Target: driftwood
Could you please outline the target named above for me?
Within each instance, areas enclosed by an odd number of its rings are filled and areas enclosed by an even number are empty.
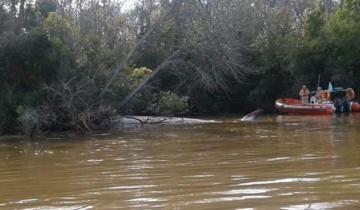
[[[113,118],[111,121],[112,128],[117,129],[122,129],[125,127],[139,127],[147,125],[155,125],[153,126],[162,125],[189,125],[196,124],[213,123],[217,123],[222,121],[208,120],[207,120],[192,118],[168,117],[146,116],[123,116],[125,117],[121,117]]]
[[[161,117],[158,121],[152,122],[150,122],[151,117],[148,116],[145,120],[141,120],[140,118],[129,116],[124,117],[126,118],[133,119],[137,121],[141,124],[158,124],[163,122],[167,120],[166,118],[161,119]]]

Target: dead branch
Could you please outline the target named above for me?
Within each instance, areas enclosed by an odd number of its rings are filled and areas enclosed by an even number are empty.
[[[132,119],[138,121],[141,125],[146,124],[159,124],[167,120],[166,118],[161,119],[157,120],[159,121],[149,122],[150,118],[149,116],[146,120],[142,120],[138,118],[130,116],[126,116],[125,118]]]

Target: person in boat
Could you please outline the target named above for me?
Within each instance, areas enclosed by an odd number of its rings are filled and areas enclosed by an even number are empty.
[[[307,89],[306,85],[303,85],[299,92],[299,95],[301,99],[302,104],[308,104],[309,102],[309,96],[310,92],[309,89]]]
[[[315,94],[315,103],[317,104],[321,104],[323,100],[323,91],[321,87],[318,87]]]

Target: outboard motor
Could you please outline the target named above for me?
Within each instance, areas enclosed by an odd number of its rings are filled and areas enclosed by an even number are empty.
[[[337,97],[334,101],[335,111],[335,113],[343,113],[344,110],[343,103],[342,99],[338,98]]]
[[[351,109],[351,102],[347,100],[345,99],[347,98],[340,99],[342,98],[336,98],[334,103],[335,109],[335,113],[350,113]]]
[[[345,98],[344,100],[343,98],[343,112],[346,113],[350,113],[351,109],[351,101],[350,101]]]

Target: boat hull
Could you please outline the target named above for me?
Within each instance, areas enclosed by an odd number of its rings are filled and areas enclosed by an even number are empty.
[[[360,103],[356,102],[352,102],[351,105],[351,112],[360,112]]]
[[[327,105],[323,104],[302,104],[300,100],[291,98],[283,98],[285,99],[280,99],[276,100],[275,106],[278,111],[282,113],[288,114],[301,115],[328,115],[333,113],[333,108]],[[360,103],[359,105],[359,111],[360,109]]]

